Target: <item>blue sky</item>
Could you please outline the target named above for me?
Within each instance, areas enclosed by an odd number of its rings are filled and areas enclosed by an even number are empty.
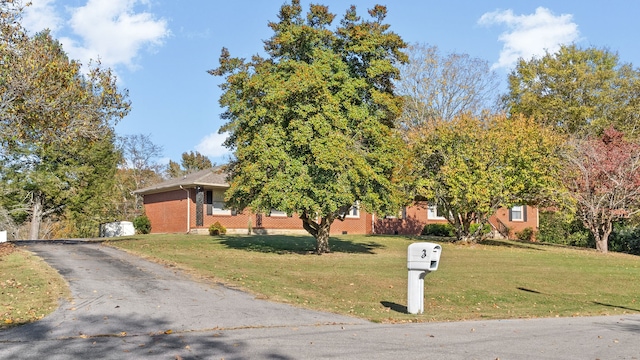
[[[133,111],[115,127],[118,134],[149,134],[154,143],[163,147],[164,155],[156,161],[166,163],[170,159],[179,162],[181,154],[188,151],[199,151],[218,164],[224,163],[229,155],[221,145],[225,137],[217,132],[223,123],[219,116],[222,111],[218,104],[220,79],[209,75],[206,71],[216,67],[221,48],[227,46],[232,56],[247,57],[262,52],[263,41],[272,35],[267,21],[277,21],[277,14],[283,0],[33,0],[22,22],[32,33],[48,27],[62,43],[69,56],[85,63],[98,58],[117,73],[120,88],[128,88]],[[542,0],[538,1],[520,0],[457,0],[435,1],[409,0],[366,1],[362,0],[316,0],[338,15],[337,22],[351,4],[356,5],[361,16],[367,16],[366,10],[379,3],[388,7],[387,24],[408,43],[422,43],[438,46],[444,53],[457,52],[484,59],[494,66],[506,84],[507,75],[517,57],[530,58],[556,49],[559,44],[576,43],[581,46],[605,47],[618,53],[622,61],[640,65],[640,49],[638,45],[640,2],[621,0],[598,1],[592,0]],[[300,0],[305,13],[311,1]]]

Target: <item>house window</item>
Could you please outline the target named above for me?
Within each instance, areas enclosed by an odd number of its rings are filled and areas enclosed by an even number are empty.
[[[429,205],[428,207],[427,214],[427,218],[430,220],[446,220],[444,209],[442,207],[434,205]]]
[[[231,210],[225,208],[224,195],[224,190],[212,190],[207,192],[207,215],[232,215]]]
[[[509,209],[509,221],[526,221],[526,207],[522,205],[518,205],[520,206],[515,206]]]
[[[355,204],[350,208],[345,217],[348,218],[358,218],[360,217],[359,208],[359,202],[355,202],[357,203]]]
[[[286,212],[274,209],[271,209],[269,216],[276,217],[286,217],[288,216]]]

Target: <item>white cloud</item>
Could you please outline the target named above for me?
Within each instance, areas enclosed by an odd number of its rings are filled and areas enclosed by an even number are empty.
[[[56,11],[54,6],[55,0],[31,0],[31,5],[27,6],[23,14],[22,25],[27,29],[35,33],[47,29],[51,30],[54,33],[62,26],[63,20]]]
[[[539,6],[533,15],[514,15],[511,10],[497,11],[485,13],[477,22],[482,25],[505,25],[509,29],[500,35],[499,39],[504,45],[497,62],[493,64],[493,68],[512,68],[519,58],[530,59],[536,56],[543,56],[547,51],[552,53],[558,50],[561,44],[569,44],[579,39],[578,25],[573,22],[573,17],[570,13],[556,16],[548,9]]]
[[[194,149],[203,155],[213,158],[220,158],[227,157],[231,154],[228,149],[222,145],[226,138],[227,138],[228,134],[224,133],[220,134],[216,133],[211,133],[202,139],[200,143]]]
[[[130,68],[136,68],[135,60],[143,49],[151,49],[162,45],[164,41],[171,33],[169,29],[167,20],[158,18],[149,12],[137,11],[136,6],[149,4],[147,0],[88,0],[84,6],[76,7],[65,7],[66,11],[63,16],[60,11],[61,6],[55,7],[55,0],[33,0],[33,5],[28,7],[24,24],[26,28],[32,32],[36,32],[48,27],[58,37],[64,48],[71,58],[80,60],[84,64],[88,64],[89,60],[99,60],[107,67],[114,67],[124,65]],[[67,36],[58,36],[59,32]]]
[[[65,43],[65,47],[70,53],[77,52],[83,60],[88,56],[94,59],[99,58],[107,66],[123,64],[129,67],[134,67],[134,60],[142,48],[162,45],[163,41],[170,33],[166,20],[154,18],[153,14],[146,12],[134,13],[134,6],[142,1],[136,0],[89,0],[85,6],[73,9],[69,24],[74,33],[81,38],[81,42]]]

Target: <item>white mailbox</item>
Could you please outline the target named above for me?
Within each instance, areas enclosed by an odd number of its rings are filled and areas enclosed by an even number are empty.
[[[441,246],[437,244],[424,242],[409,244],[408,251],[407,264],[408,270],[436,271],[437,270],[441,252]]]
[[[429,272],[437,270],[440,261],[441,249],[441,245],[425,242],[409,244],[407,255],[408,281],[408,298],[407,311],[411,314],[424,313],[424,278]]]

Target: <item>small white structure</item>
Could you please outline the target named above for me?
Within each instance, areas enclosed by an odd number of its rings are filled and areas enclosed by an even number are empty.
[[[424,313],[424,278],[429,273],[437,270],[441,253],[441,246],[437,244],[424,242],[409,244],[407,257],[408,279],[408,298],[407,311],[411,314]]]
[[[7,241],[7,231],[5,230],[1,231],[0,232],[0,243],[8,242]]]
[[[117,222],[105,223],[100,225],[100,237],[110,237],[129,236],[135,234],[135,229],[132,222],[128,221],[121,221]]]

